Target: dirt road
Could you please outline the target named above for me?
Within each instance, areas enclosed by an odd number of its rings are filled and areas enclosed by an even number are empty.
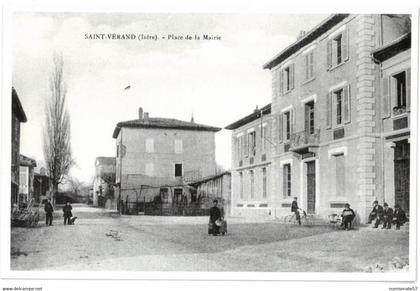
[[[395,257],[408,258],[408,239],[409,235],[407,231],[361,229],[352,231],[337,231],[325,226],[308,226],[286,225],[275,222],[250,223],[242,219],[230,218],[228,236],[207,236],[207,217],[168,217],[122,216],[99,209],[84,207],[75,207],[73,212],[78,218],[75,225],[64,226],[62,220],[55,220],[53,226],[48,227],[41,224],[35,228],[12,228],[11,270],[63,270],[80,271],[84,270],[139,271],[282,271],[341,272],[364,271],[367,267],[378,263],[386,266]]]

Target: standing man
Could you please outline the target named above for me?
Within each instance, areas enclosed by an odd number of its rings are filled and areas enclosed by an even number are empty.
[[[383,208],[377,203],[379,202],[375,200],[373,204],[373,208],[370,214],[369,213],[368,224],[371,224],[372,221],[375,220],[375,224],[374,228],[377,228],[380,222],[383,212]]]
[[[349,230],[350,230],[352,222],[355,217],[355,215],[354,211],[350,208],[350,204],[346,203],[345,206],[345,208],[342,213],[342,226],[344,226],[344,229],[348,231]]]
[[[390,230],[393,217],[393,209],[389,207],[387,203],[384,203],[384,209],[382,218],[383,224],[382,230],[386,228]]]
[[[53,215],[52,216],[53,211],[53,207],[50,201],[50,199],[49,198],[45,204],[44,209],[44,210],[46,214],[46,223],[47,227],[48,225],[50,226],[52,225]]]
[[[219,226],[216,225],[216,221],[221,218],[221,212],[219,208],[217,206],[218,202],[219,201],[215,199],[213,202],[214,206],[210,208],[210,222],[212,225],[212,232],[213,236],[216,236],[219,232]]]
[[[72,207],[68,201],[65,206],[64,205],[63,209],[64,225],[69,224],[70,224],[70,219],[72,216],[72,211],[71,213]]]
[[[297,197],[294,197],[294,199],[291,206],[291,212],[294,212],[296,217],[297,222],[298,220],[299,225],[301,225],[301,221],[300,216],[299,209],[297,201]]]

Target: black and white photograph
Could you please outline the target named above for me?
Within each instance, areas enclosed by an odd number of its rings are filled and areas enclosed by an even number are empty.
[[[288,13],[178,12],[137,10],[129,11],[22,9],[9,9],[3,25],[2,146],[1,166],[2,212],[2,277],[8,279],[125,279],[296,280],[403,281],[416,290],[417,254],[416,212],[417,206],[417,153],[418,11],[395,9],[365,13],[344,13],[338,10],[327,13]],[[18,286],[5,280],[3,290],[25,290]],[[34,282],[29,290],[42,290],[42,282]]]

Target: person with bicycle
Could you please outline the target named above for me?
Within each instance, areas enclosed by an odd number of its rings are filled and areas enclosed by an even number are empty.
[[[291,212],[293,212],[295,214],[296,218],[297,222],[298,220],[299,225],[301,225],[301,220],[299,210],[297,199],[297,197],[294,197],[294,199],[291,206]]]

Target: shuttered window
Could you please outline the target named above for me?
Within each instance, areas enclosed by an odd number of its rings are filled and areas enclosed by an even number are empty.
[[[264,199],[267,198],[267,172],[266,168],[262,168],[262,183],[263,187],[262,196]]]
[[[291,195],[291,165],[289,164],[284,164],[283,167],[283,196],[286,197],[290,197]]]
[[[351,101],[350,86],[348,85],[343,87],[342,87],[331,92],[327,95],[327,114],[326,118],[327,124],[327,128],[331,128],[332,124],[332,121],[334,121],[334,126],[339,126],[351,122]]]
[[[349,58],[349,34],[346,28],[344,31],[336,35],[331,39],[327,40],[327,69],[334,67],[348,60]]]
[[[283,114],[280,114],[278,117],[278,129],[279,139],[279,143],[282,143],[283,141]]]
[[[295,77],[295,68],[294,64],[292,64],[281,70],[280,75],[280,94],[284,94],[294,89]]]

